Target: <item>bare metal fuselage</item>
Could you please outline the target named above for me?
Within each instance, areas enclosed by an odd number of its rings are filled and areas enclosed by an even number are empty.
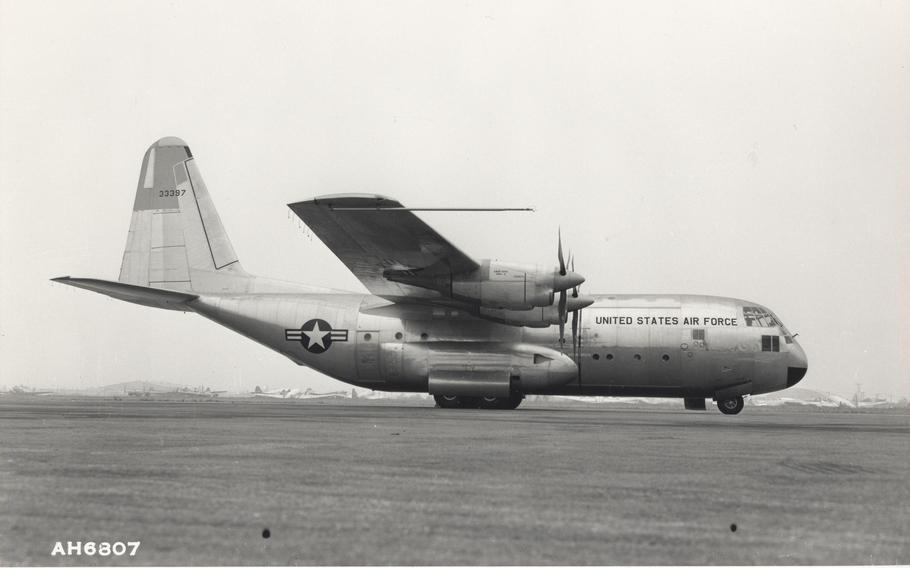
[[[432,380],[445,381],[446,376],[467,376],[499,373],[512,377],[512,386],[527,394],[702,397],[719,399],[781,390],[801,379],[807,366],[804,351],[782,326],[757,327],[746,320],[742,310],[756,304],[728,298],[686,295],[598,295],[594,304],[578,313],[577,333],[568,333],[562,345],[556,328],[523,328],[485,321],[453,309],[419,304],[399,304],[366,294],[286,294],[203,295],[187,307],[288,357],[296,362],[353,385],[378,390],[432,392]],[[300,326],[315,319],[329,324],[335,338],[323,352],[313,353],[301,342]],[[764,336],[780,337],[771,351]]]

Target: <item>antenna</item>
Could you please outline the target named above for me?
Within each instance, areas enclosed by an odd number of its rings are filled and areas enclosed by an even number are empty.
[[[337,207],[329,204],[329,209],[336,211],[406,211],[410,212],[417,211],[432,211],[455,212],[498,212],[515,211],[534,212],[535,208],[458,208],[454,207],[450,208],[436,207],[385,207],[381,206],[365,207]]]

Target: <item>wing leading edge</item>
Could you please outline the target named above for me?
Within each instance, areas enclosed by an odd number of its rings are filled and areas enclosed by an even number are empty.
[[[396,200],[373,194],[337,194],[317,197],[311,200],[288,204],[291,209],[355,275],[372,294],[388,297],[439,298],[439,294],[433,291],[387,280],[384,275],[385,271],[421,270],[425,274],[460,274],[476,270],[480,265],[458,249]]]

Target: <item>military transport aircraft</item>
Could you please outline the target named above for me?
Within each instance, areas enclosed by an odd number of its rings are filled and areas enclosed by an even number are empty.
[[[721,412],[734,415],[743,409],[743,396],[780,390],[798,383],[807,371],[807,358],[794,337],[770,310],[753,302],[712,296],[623,294],[583,295],[578,290],[584,279],[566,262],[560,237],[555,267],[546,267],[470,258],[394,199],[370,194],[326,195],[288,206],[365,285],[369,293],[347,292],[261,278],[245,272],[236,256],[188,145],[179,138],[161,138],[147,150],[142,163],[119,281],[60,277],[56,281],[145,306],[198,313],[302,364],[350,384],[375,390],[429,392],[442,408],[516,408],[526,394],[683,397],[687,409],[704,411],[706,398],[715,400]]]

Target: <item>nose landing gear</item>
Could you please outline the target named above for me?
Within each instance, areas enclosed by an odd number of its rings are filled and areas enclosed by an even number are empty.
[[[720,400],[717,400],[717,406],[722,413],[729,415],[734,415],[740,413],[744,407],[744,401],[742,396],[737,396],[732,398]]]

